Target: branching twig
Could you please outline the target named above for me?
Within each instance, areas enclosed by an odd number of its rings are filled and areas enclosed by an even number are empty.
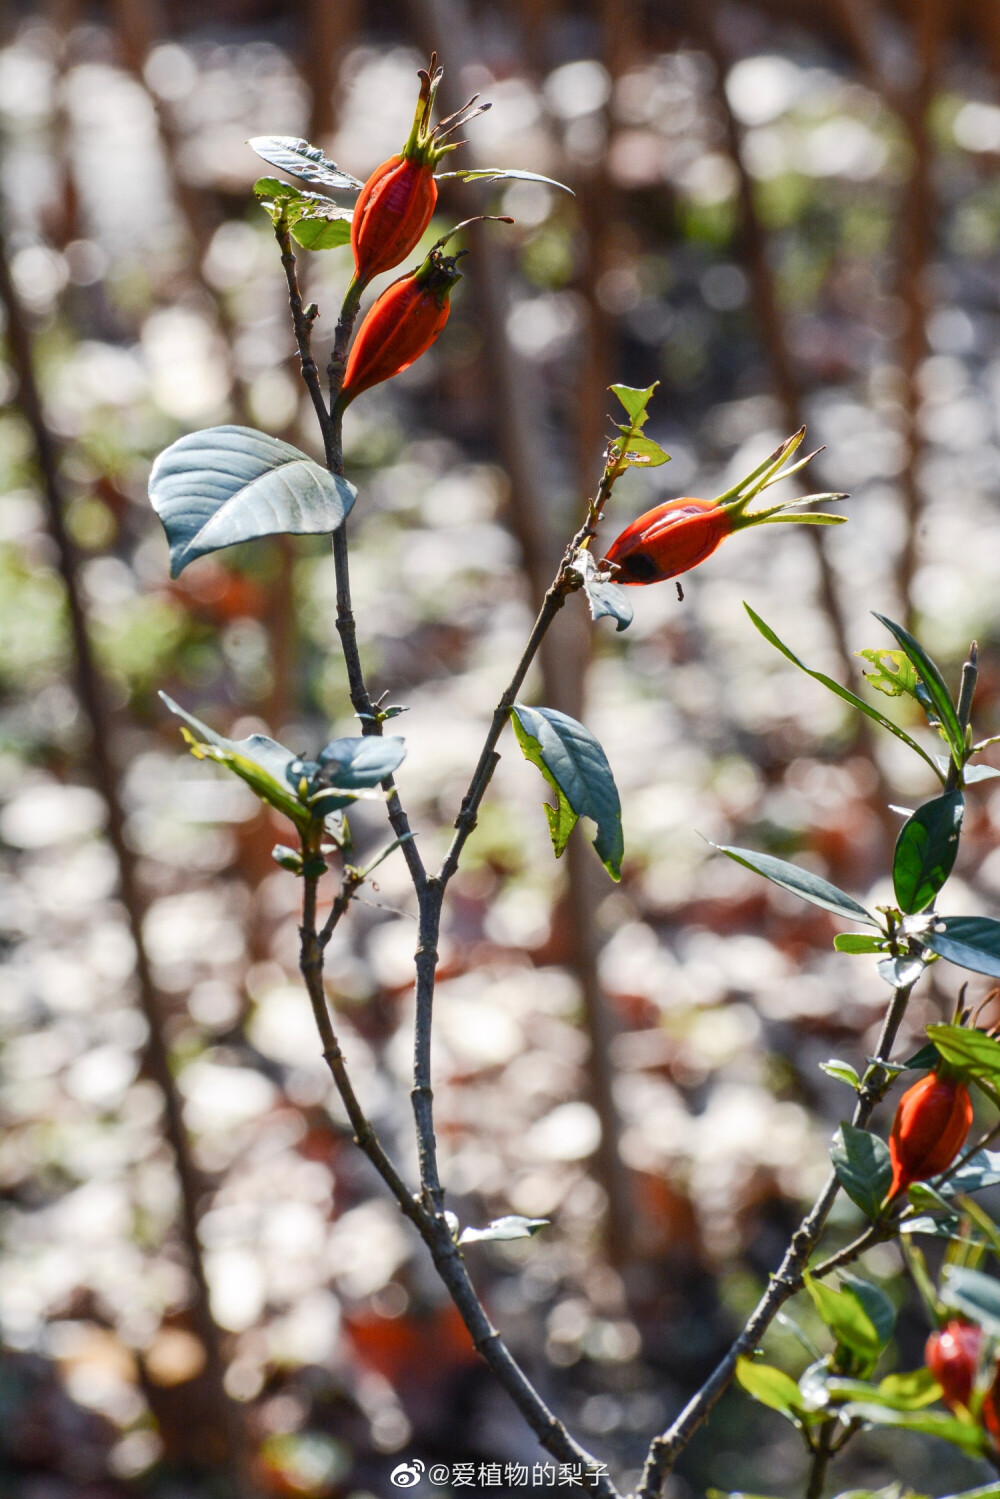
[[[783,1303],[801,1289],[809,1257],[818,1242],[839,1189],[838,1178],[832,1172],[822,1191],[793,1236],[778,1269],[739,1337],[735,1340],[712,1374],[668,1429],[652,1442],[636,1499],[658,1499],[666,1477],[700,1425],[705,1420],[734,1377],[738,1358],[754,1352]],[[914,984],[896,988],[881,1030],[876,1053],[878,1061],[888,1060]],[[852,1122],[857,1127],[865,1127],[889,1085],[890,1077],[880,1068],[860,1090]]]

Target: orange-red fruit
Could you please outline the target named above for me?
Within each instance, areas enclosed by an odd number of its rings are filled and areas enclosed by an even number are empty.
[[[893,1168],[891,1196],[903,1192],[912,1183],[931,1178],[951,1165],[966,1139],[972,1120],[973,1110],[967,1087],[956,1079],[930,1072],[906,1091],[899,1101],[890,1136],[889,1147]]]
[[[985,1337],[982,1328],[953,1319],[941,1331],[930,1334],[925,1347],[925,1362],[942,1388],[944,1401],[952,1410],[959,1406],[969,1408]],[[995,1441],[1000,1439],[1000,1390],[995,1376],[980,1409],[980,1419]]]
[[[353,213],[351,239],[355,258],[356,280],[364,284],[376,275],[399,265],[417,244],[430,222],[437,200],[438,190],[431,165],[396,154],[377,167],[361,190]]]
[[[686,572],[707,559],[733,528],[733,514],[713,500],[683,497],[660,505],[642,515],[617,537],[608,551],[606,561],[618,564],[619,570],[613,577],[616,582],[630,586],[640,586],[672,578]]]
[[[449,294],[454,283],[459,278],[454,259],[433,252],[427,261],[416,271],[395,281],[375,301],[363,320],[349,354],[339,404],[344,407],[360,393],[406,369],[429,348],[444,327],[450,312]]]

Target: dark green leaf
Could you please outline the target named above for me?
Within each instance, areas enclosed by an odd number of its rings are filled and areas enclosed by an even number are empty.
[[[949,1176],[941,1185],[940,1192],[948,1196],[973,1193],[1000,1184],[1000,1153],[982,1149]]]
[[[875,917],[843,891],[815,874],[772,856],[740,848],[711,844],[725,855],[794,894],[822,908],[855,922],[859,921],[877,927],[878,923]]]
[[[988,1438],[980,1428],[960,1421],[954,1417],[933,1411],[901,1411],[871,1403],[849,1403],[843,1408],[842,1417],[845,1421],[858,1420],[869,1426],[895,1427],[935,1437],[949,1442],[972,1455],[981,1455],[988,1450]]]
[[[247,783],[257,795],[288,817],[302,829],[307,828],[311,820],[310,811],[295,796],[287,783],[286,774],[289,768],[298,758],[293,752],[264,735],[254,734],[243,740],[233,741],[219,735],[183,709],[162,691],[160,697],[171,712],[183,720],[189,729],[182,731],[196,758],[211,759],[226,766]]]
[[[837,951],[854,955],[879,953],[885,951],[885,939],[857,933],[840,933],[834,937],[834,947]]]
[[[353,789],[377,786],[395,771],[406,754],[405,741],[400,737],[371,735],[363,737],[347,737],[332,741],[321,750],[318,758],[321,766],[324,781],[334,788]]]
[[[931,951],[963,968],[1000,979],[1000,921],[982,917],[947,916],[935,921],[929,931],[920,939]]]
[[[909,735],[895,723],[855,694],[825,674],[809,668],[785,645],[745,601],[744,607],[760,634],[784,656],[801,670],[906,744],[931,767],[943,782],[944,776],[932,757]]]
[[[894,890],[899,907],[905,914],[916,914],[931,904],[951,873],[957,854],[964,810],[964,798],[961,791],[951,791],[924,804],[905,823],[896,842],[893,863]]]
[[[545,1227],[549,1226],[550,1220],[528,1218],[518,1215],[508,1215],[498,1219],[481,1229],[470,1227],[464,1229],[457,1241],[460,1244],[516,1240],[532,1237]]]
[[[801,1396],[798,1385],[791,1377],[779,1369],[745,1357],[740,1357],[737,1362],[736,1377],[743,1389],[759,1402],[777,1411],[798,1425],[803,1413]]]
[[[874,1327],[883,1347],[888,1343],[893,1333],[896,1317],[896,1308],[894,1302],[881,1288],[859,1276],[845,1271],[839,1271],[841,1286],[845,1294],[850,1294],[857,1298]]]
[[[959,721],[955,706],[939,669],[922,647],[909,632],[886,617],[873,611],[874,615],[895,637],[912,663],[927,690],[935,713],[952,751],[956,764],[961,765],[966,753],[965,734]]]
[[[926,959],[921,955],[908,955],[900,957],[885,959],[877,965],[877,971],[880,977],[894,988],[901,988],[913,985],[920,976],[926,964]]]
[[[303,872],[303,860],[301,852],[284,845],[277,844],[272,848],[271,857],[283,868],[298,875]]]
[[[941,1059],[941,1054],[932,1042],[928,1042],[903,1063],[903,1070],[933,1070]]]
[[[591,617],[595,620],[609,615],[617,621],[616,628],[619,632],[627,629],[634,616],[633,606],[624,587],[609,581],[594,580],[585,582],[584,589],[590,609]]]
[[[487,182],[509,180],[522,180],[541,183],[558,189],[574,196],[573,190],[556,180],[526,170],[503,168],[478,168],[474,169],[456,170],[436,174],[438,181],[449,179],[461,179],[467,181],[483,180]]]
[[[868,1363],[873,1364],[880,1354],[885,1342],[858,1296],[848,1289],[838,1291],[821,1281],[814,1280],[807,1274],[805,1278],[805,1286],[818,1314],[840,1344]]]
[[[991,1337],[1000,1338],[1000,1282],[978,1271],[959,1266],[945,1265],[943,1272],[943,1280],[940,1289],[940,1297],[944,1304],[962,1313],[981,1326]]]
[[[545,806],[555,854],[560,856],[579,817],[587,816],[597,824],[598,835],[593,844],[609,873],[615,881],[621,878],[621,863],[624,853],[620,800],[611,769],[601,745],[588,729],[569,716],[555,710],[514,704],[511,715],[514,731],[525,757],[537,766],[557,794],[557,807]]]
[[[1000,1499],[1000,1481],[972,1490],[946,1496],[945,1499]]]
[[[962,1238],[961,1220],[957,1217],[938,1219],[925,1215],[914,1218],[904,1218],[899,1225],[900,1233],[954,1240]]]
[[[847,1194],[870,1219],[877,1220],[892,1182],[892,1167],[887,1145],[879,1137],[844,1121],[836,1135],[831,1151],[831,1158],[838,1180]]]
[[[170,547],[172,577],[176,577],[192,560],[236,543],[278,533],[318,534],[336,531],[353,505],[357,491],[344,478],[332,475],[292,445],[253,429],[227,425],[189,434],[169,446],[155,461],[149,480],[149,497],[166,531]]]
[[[302,180],[322,185],[334,190],[360,191],[363,183],[341,169],[324,155],[321,149],[300,138],[281,136],[261,136],[250,139],[247,143],[255,153],[272,166]]]

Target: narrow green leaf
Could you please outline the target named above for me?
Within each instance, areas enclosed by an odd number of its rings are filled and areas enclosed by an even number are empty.
[[[551,1223],[548,1219],[532,1219],[517,1215],[508,1215],[498,1219],[481,1229],[466,1226],[457,1241],[460,1245],[473,1243],[507,1241],[532,1237]]]
[[[827,526],[844,524],[848,520],[847,516],[823,512],[797,512],[793,513],[782,513],[763,517],[754,524],[799,524]],[[804,497],[800,504],[814,497]]]
[[[248,427],[227,425],[189,434],[170,445],[155,461],[149,479],[149,498],[165,529],[170,547],[171,575],[175,578],[192,560],[237,543],[279,533],[302,534],[331,533],[340,526],[356,500],[356,489],[341,477],[333,475],[290,444]]]
[[[874,615],[896,638],[915,668],[927,690],[945,736],[949,743],[956,763],[961,766],[966,754],[965,734],[959,721],[956,709],[939,668],[910,633],[886,617],[873,611]]]
[[[803,1415],[799,1387],[791,1377],[779,1369],[745,1357],[740,1357],[737,1362],[736,1377],[742,1388],[760,1403],[779,1412],[798,1426]]]
[[[619,794],[607,758],[599,742],[585,727],[569,716],[549,708],[532,708],[516,702],[512,709],[512,724],[523,754],[538,767],[557,795],[557,807],[545,806],[555,854],[559,858],[580,816],[590,817],[597,825],[598,834],[593,843],[610,876],[617,881],[621,876],[621,864],[624,853]]]
[[[928,764],[943,783],[944,776],[931,756],[897,724],[848,689],[825,674],[809,668],[787,647],[745,601],[744,606],[758,632],[787,659],[812,678],[906,744]]]
[[[931,928],[921,939],[930,950],[960,967],[1000,979],[1000,921],[982,917],[946,916],[936,920]]]
[[[875,917],[851,897],[834,885],[809,871],[772,856],[740,848],[713,844],[713,847],[727,856],[801,898],[854,922],[861,922],[877,927],[879,923]]]
[[[961,1422],[957,1418],[933,1411],[901,1411],[871,1403],[857,1402],[843,1406],[842,1417],[845,1421],[858,1420],[869,1426],[894,1427],[932,1436],[948,1442],[975,1456],[983,1455],[988,1449],[988,1437],[979,1427]]]
[[[836,1134],[831,1151],[831,1159],[839,1182],[847,1194],[871,1220],[877,1220],[892,1182],[892,1166],[887,1145],[877,1136],[845,1121]]]
[[[541,183],[565,192],[571,196],[575,196],[573,190],[559,181],[527,170],[503,168],[478,168],[474,169],[456,170],[436,174],[437,180],[458,179],[468,182],[487,181],[521,180]]]
[[[839,1402],[851,1400],[888,1406],[898,1410],[910,1410],[921,1409],[940,1398],[942,1389],[929,1369],[922,1368],[910,1372],[890,1375],[874,1385],[861,1380],[833,1375],[827,1379],[827,1389],[831,1399]]]
[[[270,165],[300,179],[336,190],[357,192],[364,184],[341,169],[324,155],[321,149],[300,138],[285,136],[258,136],[247,141],[253,151]]]
[[[957,854],[964,810],[964,798],[961,791],[951,791],[924,804],[910,817],[901,830],[895,846],[892,871],[896,901],[905,914],[917,914],[931,904],[951,873]]]

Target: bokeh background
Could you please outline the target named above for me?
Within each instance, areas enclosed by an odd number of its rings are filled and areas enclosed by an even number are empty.
[[[998,728],[1000,10],[951,0],[637,4],[635,0],[298,0],[10,4],[0,19],[0,183],[8,293],[0,449],[0,1490],[12,1499],[225,1499],[240,1452],[253,1454],[243,1493],[384,1499],[397,1461],[535,1461],[536,1444],[475,1357],[421,1250],[348,1137],[295,972],[298,883],[269,859],[280,830],[243,787],[188,757],[154,692],[161,687],[226,733],[266,728],[302,751],[354,730],[334,625],[333,562],[321,540],[270,541],[200,561],[171,584],[164,540],[144,494],[152,457],[186,430],[242,421],[319,450],[296,370],[277,246],[250,187],[266,169],[244,144],[254,134],[305,135],[362,179],[405,138],[419,64],[436,45],[447,67],[447,107],[480,89],[494,108],[470,127],[461,163],[521,166],[568,182],[574,199],[534,184],[447,186],[430,237],[469,212],[505,210],[518,224],[477,234],[445,336],[409,373],[359,400],[347,417],[347,471],[363,492],[351,522],[355,600],[369,682],[407,708],[402,793],[427,851],[440,847],[538,598],[599,471],[611,380],[659,384],[649,428],[673,462],[621,483],[604,537],[665,496],[718,493],[804,420],[826,449],[805,488],[851,490],[850,524],[828,534],[774,529],[734,539],[684,585],[632,590],[636,621],[625,635],[591,624],[578,597],[558,620],[530,693],[586,719],[605,745],[622,792],[628,854],[622,885],[608,884],[581,827],[560,865],[551,859],[538,776],[509,743],[448,905],[436,1045],[440,1133],[452,1208],[473,1224],[507,1210],[553,1220],[532,1242],[468,1251],[489,1308],[553,1405],[628,1487],[647,1446],[728,1344],[826,1169],[826,1145],[850,1095],[816,1065],[831,1055],[863,1059],[888,996],[870,961],[832,952],[833,923],[710,853],[705,837],[788,855],[879,902],[900,804],[929,792],[925,771],[894,739],[877,738],[754,634],[744,598],[810,663],[858,685],[857,649],[889,644],[869,609],[913,624],[952,678],[973,634],[984,653],[978,728]],[[329,992],[357,1084],[376,1123],[412,1165],[407,1093],[414,902],[397,854],[353,906],[330,951]],[[804,1464],[792,1429],[734,1392],[669,1481],[676,1499],[718,1488],[798,1494]],[[937,1494],[983,1480],[983,1470],[928,1439],[870,1434],[839,1465],[839,1487],[904,1480]],[[977,787],[946,909],[997,914],[1000,801]],[[324,350],[349,273],[349,251],[299,256]],[[887,1245],[868,1258],[903,1304],[891,1365],[916,1366],[927,1330]],[[955,999],[947,973],[913,1000],[903,1047]],[[808,1356],[777,1326],[766,1349],[796,1373]],[[385,841],[377,815],[356,824],[361,849]],[[840,1206],[831,1243],[857,1221]]]

